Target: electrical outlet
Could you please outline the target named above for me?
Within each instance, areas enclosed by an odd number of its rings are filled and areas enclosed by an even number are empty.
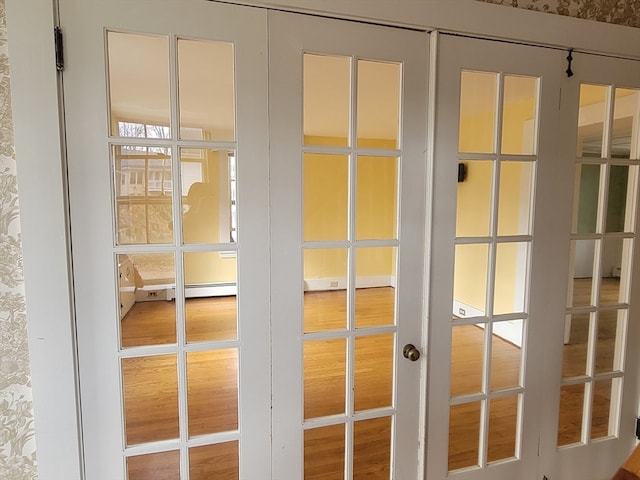
[[[333,288],[337,288],[338,286],[338,281],[330,281],[330,287]]]
[[[466,316],[466,312],[465,309],[461,308],[459,308],[459,314],[463,316]]]
[[[149,291],[147,296],[150,297],[156,297],[158,296],[158,292],[156,291]]]

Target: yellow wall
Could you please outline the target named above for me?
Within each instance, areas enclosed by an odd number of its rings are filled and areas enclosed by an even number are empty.
[[[347,240],[349,171],[348,173],[348,155],[332,155],[307,153],[304,157],[303,188],[303,237],[305,241]],[[356,219],[356,239],[384,239],[395,238],[397,202],[398,162],[395,158],[363,156],[358,158],[357,170]],[[308,249],[304,255],[305,268],[304,275],[305,279],[346,277],[346,249],[312,251]],[[356,276],[395,275],[395,248],[361,248],[356,251]],[[346,140],[327,137],[305,137],[305,144],[323,146],[345,145]],[[395,141],[369,139],[366,144],[372,148],[395,148]]]
[[[192,206],[195,210],[186,213],[183,217],[184,243],[215,243],[228,242],[229,232],[226,228],[221,227],[220,209],[229,209],[228,198],[228,192],[221,192],[221,166],[228,166],[228,152],[224,150],[220,151],[204,150],[207,162],[206,176],[207,192],[206,198],[200,199],[205,203],[206,207],[196,205]],[[218,252],[204,252],[202,253],[185,253],[184,260],[185,284],[234,283],[237,277],[236,258],[225,258]],[[228,184],[228,178],[224,178],[224,185]],[[189,217],[189,213],[193,213],[194,217]]]
[[[467,179],[458,185],[457,236],[467,237],[474,236],[484,237],[490,234],[489,230],[492,201],[491,197],[494,162],[485,160],[463,161],[467,166]],[[498,235],[529,234],[520,224],[526,222],[529,205],[520,198],[529,196],[532,182],[532,169],[525,163],[503,162],[501,167],[500,196],[500,206],[498,214]],[[454,300],[485,312],[485,304],[488,269],[488,249],[484,246],[456,248]],[[525,261],[519,248],[501,247],[500,256],[496,264],[495,305],[494,311],[513,312],[517,285],[518,263]],[[529,126],[534,114],[530,101],[510,103],[504,112],[509,121],[504,125],[502,149],[513,153],[529,146],[527,136],[523,132]],[[462,151],[481,145],[487,146],[492,144],[488,137],[493,134],[493,113],[483,113],[461,119],[461,132],[460,147]]]
[[[237,276],[236,257],[223,258],[219,252],[190,252],[184,254],[185,285],[190,285],[220,283],[232,283],[236,282]]]

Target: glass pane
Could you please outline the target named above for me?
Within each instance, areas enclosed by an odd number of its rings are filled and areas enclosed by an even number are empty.
[[[185,244],[198,243],[226,243],[234,241],[231,233],[234,213],[235,195],[232,196],[232,188],[231,169],[231,160],[235,159],[234,152],[226,150],[188,149],[180,149],[181,157],[181,165],[183,241]]]
[[[484,325],[462,325],[452,327],[451,370],[451,397],[482,392],[482,387],[485,344],[485,332]]]
[[[351,86],[350,58],[346,57],[310,54],[306,52],[303,56],[303,119],[304,145],[311,145],[347,146],[349,141],[350,108]]]
[[[304,430],[304,480],[344,480],[345,458],[345,424],[340,424],[326,427]]]
[[[577,152],[577,157],[602,157],[602,150],[604,123],[606,108],[607,87],[603,86],[582,84],[580,88]]]
[[[373,248],[357,248],[355,261],[356,277],[355,304],[355,320],[356,328],[360,328],[395,324],[395,294],[396,272],[396,247],[375,247]]]
[[[121,254],[117,255],[119,278],[120,325],[121,337],[121,344],[123,348],[149,345],[168,344],[176,344],[176,313],[175,302],[168,301],[173,298],[175,287],[175,271],[173,254],[164,254]]]
[[[593,304],[592,297],[594,266],[596,240],[578,240],[576,241],[571,241],[571,248],[573,276],[570,280],[571,290],[568,301],[573,307],[588,306]]]
[[[576,164],[576,170],[577,196],[578,194],[577,202],[574,206],[574,216],[572,230],[573,233],[587,234],[596,232],[598,228],[598,216],[599,194],[601,169],[600,165],[584,164]]]
[[[384,335],[361,336],[355,338],[354,393],[355,410],[359,411],[376,408],[391,407],[392,403],[394,363],[394,349],[395,339],[394,334],[382,334]]]
[[[520,374],[522,358],[523,332],[523,320],[511,320],[507,321],[497,322],[493,323],[492,342],[491,385],[492,390],[497,390],[520,386]]]
[[[605,310],[599,312],[598,319],[598,333],[596,349],[596,354],[595,373],[598,374],[621,370],[625,347],[624,342],[628,310]]]
[[[187,352],[187,383],[188,387],[187,398],[189,421],[189,437],[207,434],[234,431],[238,429],[238,349],[226,349],[213,351]]]
[[[356,289],[355,294],[356,328],[362,328],[376,326],[395,325],[395,288],[388,286],[389,287],[361,288]]]
[[[137,244],[162,244],[173,243],[172,188],[173,190],[171,149],[167,147],[125,146],[113,146],[114,187],[116,208],[116,241],[118,245]]]
[[[629,269],[633,239],[611,238],[605,238],[602,242],[602,278],[600,290],[600,305],[607,305],[616,304],[628,301],[629,273]]]
[[[392,417],[383,417],[375,419],[363,421],[354,422],[354,451],[353,480],[388,480],[390,476],[391,448],[391,441]]]
[[[499,236],[518,235],[529,235],[531,231],[531,218],[534,172],[534,164],[530,162],[501,162],[497,232]]]
[[[347,249],[304,249],[304,333],[332,330],[346,330],[347,322]]]
[[[122,359],[122,379],[124,402],[126,444],[130,445],[179,438],[178,399],[177,362],[175,354],[143,357],[126,358]]]
[[[164,37],[112,32],[107,33],[111,132],[112,136],[154,138],[170,138],[169,48],[168,38]]]
[[[639,155],[637,144],[638,127],[637,122],[640,105],[640,90],[617,88],[615,91],[614,110],[612,126],[611,153],[611,158],[622,158],[627,159],[631,158],[638,159]],[[634,143],[634,117],[636,121],[635,144]]]
[[[563,370],[562,377],[565,378],[583,375],[587,374],[587,360],[590,329],[590,313],[577,314],[567,315],[565,322],[565,335],[563,353]]]
[[[127,457],[127,476],[128,480],[147,480],[151,479],[158,480],[174,480],[180,477],[180,452],[177,450],[166,452]]]
[[[494,153],[495,147],[497,92],[497,74],[480,72],[462,71],[461,76],[460,109],[459,142],[459,152]]]
[[[481,408],[481,402],[476,402],[450,406],[449,431],[448,468],[450,471],[479,465],[480,418]]]
[[[630,231],[624,227],[627,221],[631,223],[627,218],[626,212],[628,196],[627,190],[629,179],[629,166],[619,165],[611,165],[609,171],[609,181],[607,201],[607,212],[605,229],[606,233]]]
[[[180,113],[180,138],[185,139],[198,139],[220,141],[233,141],[235,137],[235,106],[234,47],[231,43],[178,39],[177,53],[178,57],[178,82]]]
[[[582,430],[585,384],[579,384],[577,385],[569,385],[561,387],[558,434],[558,446],[564,446],[578,443],[582,443]]]
[[[456,245],[455,250],[454,295],[454,305],[459,305],[465,313],[463,314],[459,311],[453,311],[454,315],[469,316],[481,316],[485,315],[486,309],[486,297],[488,266],[488,244],[470,244],[468,245]]]
[[[509,397],[490,399],[488,441],[487,462],[493,462],[515,457],[516,452],[517,425],[518,421],[519,399],[518,395]]]
[[[502,154],[515,154],[532,155],[536,153],[536,137],[539,78],[513,76],[505,75],[504,80],[504,93],[502,139]]]
[[[464,181],[458,183],[457,195],[456,236],[461,237],[474,237],[489,236],[490,232],[493,192],[493,161],[469,161],[465,163],[466,169],[466,176]]]
[[[227,255],[226,252],[185,252],[184,256],[186,340],[190,342],[232,340],[237,338],[237,286],[236,282],[237,270],[236,266],[237,262],[236,256]]]
[[[610,380],[596,381],[593,386],[594,390],[593,409],[591,427],[591,438],[592,440],[616,435],[617,427],[614,420],[611,416],[611,412],[617,410],[620,397],[620,389],[621,383],[620,379],[608,379]]]
[[[310,341],[304,342],[304,418],[306,419],[341,414],[345,414],[346,382],[346,339],[332,339],[326,340]]]
[[[357,161],[356,208],[356,239],[390,239],[397,238],[398,172],[398,160],[393,157],[379,157],[359,156]]]
[[[525,299],[527,286],[529,263],[529,242],[518,242],[516,243],[498,243],[496,247],[496,263],[494,293],[494,314],[501,314],[521,312],[526,311]]]
[[[304,153],[304,182],[303,215],[304,241],[347,240],[348,198],[348,188],[349,180],[347,155],[332,155]]]
[[[357,109],[357,148],[383,148],[394,149],[399,146],[399,141],[401,78],[401,64],[358,60]]]
[[[189,476],[190,480],[207,480],[211,479],[230,480],[235,480],[239,479],[239,446],[237,441],[203,446],[189,449]]]

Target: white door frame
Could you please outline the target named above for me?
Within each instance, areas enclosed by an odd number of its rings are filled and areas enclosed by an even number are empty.
[[[9,35],[14,129],[18,174],[30,351],[39,475],[41,479],[82,479],[82,460],[76,373],[72,288],[68,236],[65,167],[61,135],[60,106],[52,30],[56,22],[56,0],[6,0],[7,22]],[[552,15],[545,16],[519,9],[499,7],[469,0],[462,9],[448,0],[418,3],[407,0],[400,5],[391,6],[384,0],[364,0],[348,3],[337,0],[287,0],[273,1],[229,0],[233,2],[311,11],[325,15],[424,28],[439,28],[487,36],[574,47],[586,50],[640,58],[640,29],[636,29]],[[32,141],[37,131],[38,141]],[[43,204],[47,210],[43,216]]]

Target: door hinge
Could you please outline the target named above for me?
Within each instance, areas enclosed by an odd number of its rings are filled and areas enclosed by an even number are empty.
[[[56,70],[60,72],[64,70],[64,57],[63,36],[61,28],[57,25],[54,29],[55,48]]]
[[[637,439],[640,440],[640,417],[636,419],[636,427],[635,434]]]

